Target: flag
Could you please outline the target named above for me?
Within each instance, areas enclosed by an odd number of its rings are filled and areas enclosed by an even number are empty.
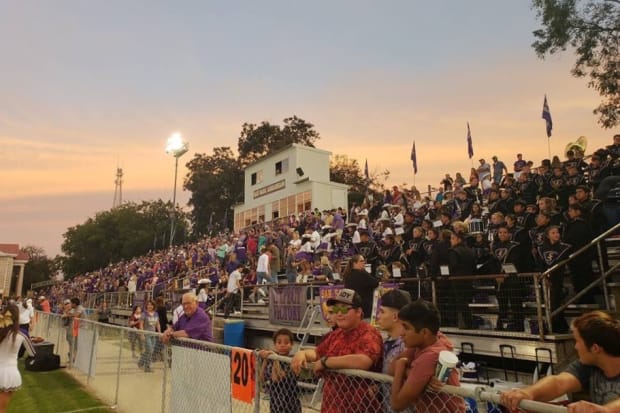
[[[366,158],[364,170],[365,177],[368,181],[369,180],[369,176],[368,163]]]
[[[542,117],[546,122],[546,129],[547,137],[550,138],[552,134],[553,123],[552,120],[548,103],[546,95],[545,94],[542,113]]]
[[[474,153],[472,139],[469,123],[467,121],[467,139],[468,151],[468,155],[470,159],[473,157]]]
[[[417,166],[417,160],[416,151],[415,142],[414,140],[413,144],[410,158],[412,162],[413,166],[414,174],[417,174],[418,169]]]

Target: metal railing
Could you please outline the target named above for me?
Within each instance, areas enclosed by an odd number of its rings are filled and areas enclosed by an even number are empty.
[[[620,263],[611,266],[605,271],[605,266],[602,245],[609,236],[620,231],[620,222],[604,232],[585,245],[569,255],[566,259],[559,262],[539,275],[538,281],[542,282],[545,305],[545,318],[551,332],[552,317],[558,315],[570,305],[574,303],[587,293],[601,283],[602,287],[606,310],[611,310],[609,295],[606,282],[607,277],[620,268]],[[570,298],[558,308],[552,309],[550,296],[549,279],[550,275],[555,271],[561,270],[576,258],[589,251],[596,245],[599,270],[601,275],[587,286]]]
[[[299,404],[301,413],[320,410],[322,404],[328,403],[330,384],[336,383],[340,391],[355,395],[357,399],[342,398],[342,403],[356,403],[347,411],[374,413],[381,404],[381,395],[392,384],[392,376],[357,370],[329,370],[323,375],[325,386],[317,386],[319,378],[312,373],[312,364],[298,375],[291,376],[291,358],[223,345],[188,339],[173,340],[170,344],[162,344],[159,334],[85,320],[81,320],[71,343],[74,348],[68,353],[67,328],[63,326],[61,316],[38,312],[32,335],[43,337],[54,345],[69,373],[93,392],[106,404],[125,413],[152,411],[162,412],[193,411],[209,405],[212,412],[229,411],[253,413],[268,412],[273,407]],[[445,386],[436,391],[427,389],[423,395],[430,404],[416,407],[418,412],[431,411],[486,411],[499,402],[499,391],[488,387],[475,385]],[[544,413],[563,413],[568,411],[565,407],[538,402],[523,400],[519,407],[531,412]],[[132,344],[142,343],[138,353]],[[136,395],[148,395],[137,402]],[[458,410],[451,410],[448,406],[459,406]]]

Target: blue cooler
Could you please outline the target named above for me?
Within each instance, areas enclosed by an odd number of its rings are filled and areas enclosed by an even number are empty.
[[[224,327],[224,345],[232,346],[237,347],[244,347],[244,332],[245,320],[225,320]]]

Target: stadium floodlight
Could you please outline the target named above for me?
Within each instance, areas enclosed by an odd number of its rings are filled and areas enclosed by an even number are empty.
[[[170,233],[169,246],[172,247],[175,233],[176,215],[176,193],[177,185],[178,163],[179,158],[189,150],[189,144],[183,138],[180,132],[175,132],[168,138],[165,151],[169,154],[172,154],[175,158],[174,182],[173,193],[172,208],[170,214],[171,223],[170,226]]]

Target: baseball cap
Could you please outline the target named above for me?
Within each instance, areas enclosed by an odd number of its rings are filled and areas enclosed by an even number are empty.
[[[343,289],[338,292],[335,298],[331,298],[327,301],[327,305],[330,306],[334,305],[338,303],[346,304],[350,305],[354,308],[358,308],[362,306],[362,301],[361,297],[358,293],[351,289]]]
[[[381,296],[381,306],[386,307],[393,308],[399,310],[403,307],[411,302],[411,298],[408,292],[397,289],[394,289],[387,292]]]
[[[71,300],[70,299],[66,299],[62,302],[65,304],[70,304],[71,302]]]

